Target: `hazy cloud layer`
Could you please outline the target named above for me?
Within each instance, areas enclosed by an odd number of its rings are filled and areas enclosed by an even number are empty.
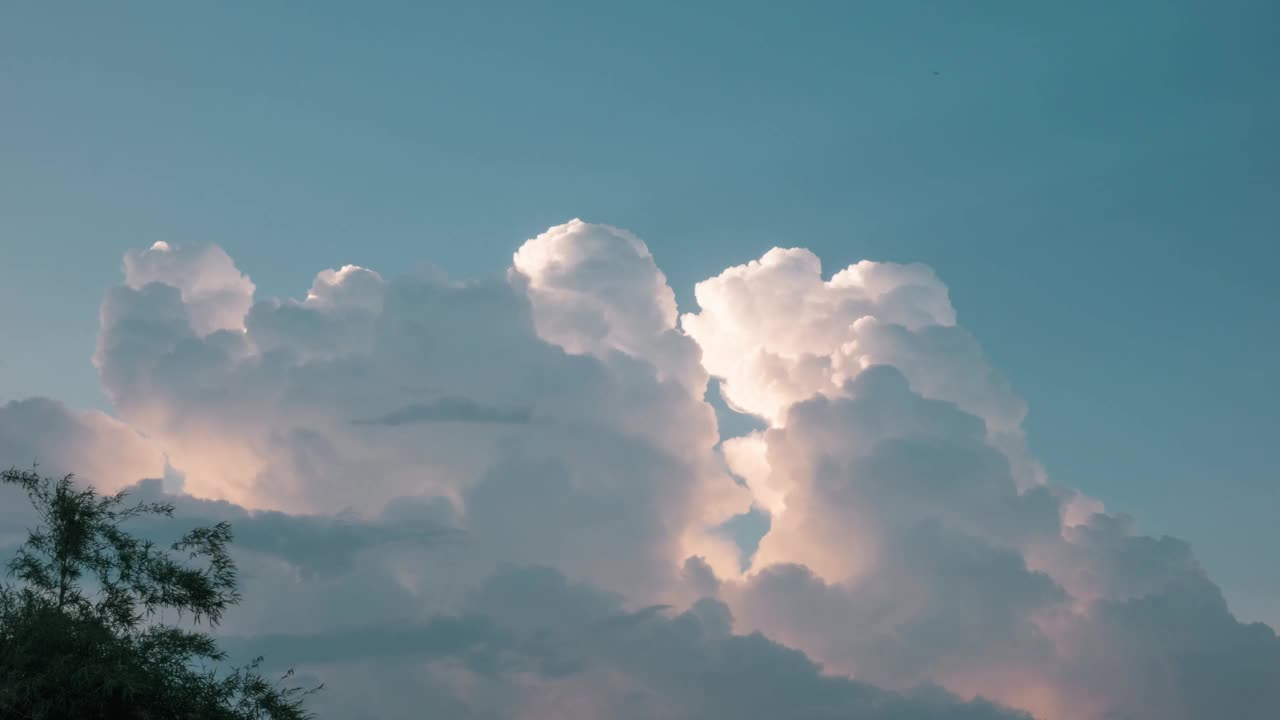
[[[976,695],[1055,720],[1264,718],[1280,703],[1280,644],[1270,627],[1240,624],[1183,541],[1135,536],[1128,518],[1106,514],[1099,502],[1052,483],[1028,451],[1021,424],[1027,407],[986,360],[978,341],[959,325],[945,285],[925,266],[863,261],[825,278],[818,257],[802,249],[777,249],[697,285],[698,310],[678,318],[673,293],[641,239],[617,228],[572,221],[524,243],[502,281],[473,283],[414,276],[390,278],[356,266],[322,271],[302,299],[255,299],[253,284],[220,249],[156,246],[126,256],[124,282],[103,299],[96,365],[121,420],[36,399],[0,406],[0,450],[15,463],[56,462],[112,489],[167,474],[187,520],[231,519],[237,528],[247,601],[225,628],[240,651],[264,650],[329,683],[331,716],[523,718],[1016,718]],[[734,408],[761,418],[765,430],[723,439],[704,396],[710,381]],[[753,508],[770,516],[769,528],[749,564],[721,526]],[[20,516],[0,513],[0,537],[12,543]],[[163,493],[159,480],[134,486],[139,494]]]
[[[530,567],[501,570],[468,595],[465,615],[440,616],[419,624],[378,625],[297,636],[270,636],[233,640],[229,645],[244,657],[259,654],[296,658],[305,669],[338,665],[369,677],[410,667],[419,679],[412,693],[391,687],[388,695],[372,700],[356,688],[343,688],[327,699],[345,717],[409,714],[410,706],[427,717],[564,719],[627,718],[764,718],[899,720],[953,719],[1008,720],[1026,716],[980,701],[966,703],[935,688],[922,688],[898,695],[850,679],[825,675],[809,658],[759,635],[734,634],[730,610],[717,600],[700,600],[684,612],[655,607],[627,611],[616,597],[567,581],[553,569]]]
[[[374,419],[352,421],[357,424],[394,426],[418,423],[439,423],[450,422],[473,423],[522,424],[531,422],[531,413],[524,409],[510,409],[484,406],[464,398],[447,397],[428,403],[415,403],[393,411]]]
[[[53,399],[31,398],[0,404],[0,468],[30,469],[38,462],[37,471],[55,478],[72,473],[106,492],[113,492],[146,477],[161,477],[165,471],[165,458],[158,448],[127,425],[98,411],[73,411]],[[11,486],[0,486],[0,547],[25,538],[25,530],[33,525],[34,515],[21,490]]]

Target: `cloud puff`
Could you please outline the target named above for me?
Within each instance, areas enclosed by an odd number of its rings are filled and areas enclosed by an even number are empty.
[[[137,290],[153,283],[162,283],[178,290],[187,309],[191,324],[196,332],[203,335],[220,329],[242,329],[245,314],[252,303],[255,287],[248,277],[239,272],[231,258],[218,246],[186,246],[174,247],[160,240],[145,250],[128,252],[124,259],[124,279],[127,286]]]
[[[707,377],[700,363],[697,345],[676,329],[677,313],[675,297],[645,244],[630,232],[605,225],[589,224],[576,219],[549,230],[525,243],[514,255],[511,276],[526,287],[539,335],[575,354],[599,354],[615,351],[653,363],[661,379],[675,379],[696,393],[705,385]]]
[[[706,368],[720,380],[722,395],[732,407],[782,426],[791,406],[816,394],[840,395],[846,382],[873,365],[890,365],[906,375],[914,391],[928,398],[951,402],[984,421],[993,442],[1008,454],[1021,484],[1043,482],[1043,472],[1025,450],[1020,425],[1026,411],[1025,404],[988,364],[977,341],[957,323],[947,289],[928,266],[861,261],[823,280],[820,260],[806,249],[773,249],[758,260],[732,268],[695,286],[699,312],[684,315],[681,326],[699,343]]]
[[[702,349],[704,363],[711,373],[722,379],[725,398],[737,408],[780,423],[789,405],[820,392],[834,390],[875,360],[867,357],[875,348],[865,347],[859,336],[868,323],[888,323],[912,330],[928,327],[953,327],[956,319],[945,288],[928,267],[863,261],[823,281],[820,260],[808,250],[774,248],[758,260],[725,270],[721,275],[699,283],[694,291],[700,311],[683,316],[683,327]]]
[[[231,519],[239,529],[246,604],[227,624],[237,648],[296,662],[334,688],[324,704],[336,716],[412,717],[429,709],[443,716],[485,718],[1016,717],[978,695],[1050,720],[1267,718],[1280,686],[1280,642],[1268,626],[1239,624],[1185,542],[1136,536],[1128,519],[1051,480],[1028,451],[1021,425],[1027,408],[959,323],[945,286],[927,266],[861,262],[825,278],[818,257],[803,249],[777,249],[697,285],[698,310],[677,319],[674,295],[643,242],[624,230],[574,220],[525,242],[501,282],[455,282],[436,277],[387,277],[355,265],[320,272],[302,299],[255,298],[252,283],[219,248],[153,247],[125,258],[126,281],[103,299],[96,365],[121,420],[36,400],[0,407],[0,451],[47,454],[109,484],[181,471],[180,513],[191,519]],[[710,378],[731,406],[762,419],[764,430],[723,438],[704,395]],[[750,563],[724,529],[749,511],[769,521]],[[165,492],[156,480],[132,488],[141,495]]]
[[[774,562],[803,562],[828,579],[845,582],[874,566],[878,539],[933,521],[1010,548],[1058,534],[1059,502],[1043,487],[1019,491],[1005,456],[986,442],[983,421],[945,402],[925,398],[911,391],[903,375],[890,366],[873,366],[846,384],[838,398],[819,395],[791,406],[786,425],[744,438],[733,445],[757,445],[756,453],[763,456],[765,470],[749,464],[736,468],[753,487],[764,486],[784,498],[785,508],[776,511],[770,532],[763,538],[755,561],[759,567]]]

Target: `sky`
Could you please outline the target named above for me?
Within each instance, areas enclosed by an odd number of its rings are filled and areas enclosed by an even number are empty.
[[[1272,450],[1280,385],[1275,376],[1280,167],[1275,3],[1143,3],[644,3],[442,3],[0,4],[0,333],[8,340],[0,371],[0,464],[76,458],[95,482],[126,484],[167,474],[205,514],[271,510],[334,543],[318,518],[355,507],[370,551],[414,521],[463,526],[482,548],[449,556],[456,591],[543,582],[598,608],[664,600],[700,623],[724,609],[734,625],[889,692],[932,681],[965,698],[979,694],[1053,718],[1080,692],[1140,717],[1173,709],[1127,706],[1149,677],[1113,689],[1081,674],[1101,633],[1147,595],[1131,588],[1183,561],[1184,539],[1241,622],[1280,623],[1280,576],[1268,564],[1280,494]],[[899,537],[928,517],[1020,558],[1023,575],[983,580],[1014,614],[1064,603],[1093,624],[1045,630],[1061,663],[1030,663],[1022,627],[965,626],[1008,643],[979,649],[919,629],[919,648],[826,647],[815,629],[788,623],[790,602],[817,603],[832,626],[880,627],[847,607],[874,576],[892,593],[940,575],[925,540]],[[654,451],[679,483],[638,471],[577,500],[602,558],[580,557],[550,531],[557,462],[603,478]],[[306,563],[277,548],[254,560],[341,591],[347,581],[427,592],[360,553],[311,576]],[[927,497],[928,478],[960,475],[1001,455],[1013,489],[973,491],[996,505],[938,518],[946,484]],[[910,499],[861,490],[830,498],[826,474],[917,478]],[[715,538],[758,535],[763,529],[708,531],[749,509],[776,517],[755,558]],[[687,552],[707,559],[714,609],[666,571]],[[609,647],[591,646],[580,661],[675,692]],[[1054,487],[1063,541],[1045,544],[1033,500]],[[613,569],[639,543],[654,597]],[[959,674],[946,653],[965,649],[991,659],[990,678]],[[482,569],[511,562],[554,565],[557,581],[516,569],[487,580]],[[880,503],[935,509],[879,522],[857,511]],[[977,621],[958,606],[942,605],[919,628]],[[1133,545],[1086,571],[1081,558],[1118,537]],[[1036,695],[1013,692],[1009,667],[1037,667]],[[591,449],[566,429],[588,420],[609,429]],[[1219,616],[1216,648],[1253,647]],[[901,418],[901,436],[880,437],[866,414]],[[337,600],[315,623],[358,624]],[[877,264],[839,286],[832,276],[865,259]],[[859,359],[896,368],[910,390],[867,368]],[[1093,524],[1072,514],[1093,502],[1111,513]],[[969,459],[930,454],[936,445],[972,447]],[[493,482],[543,468],[517,491]],[[332,468],[381,477],[348,484]],[[452,610],[458,600],[441,596],[419,607]],[[1005,570],[1001,556],[964,577]],[[663,518],[624,512],[634,502]],[[821,429],[849,426],[838,442]]]

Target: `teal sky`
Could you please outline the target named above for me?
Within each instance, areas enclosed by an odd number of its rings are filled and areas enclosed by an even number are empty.
[[[46,394],[78,407],[106,407],[90,362],[102,292],[117,280],[123,251],[158,241],[220,243],[266,294],[302,295],[316,269],[353,262],[389,273],[431,263],[459,277],[498,273],[521,241],[572,216],[628,228],[647,240],[685,310],[692,309],[692,284],[777,245],[810,247],[832,271],[862,258],[927,262],[949,286],[962,320],[1030,404],[1030,441],[1053,477],[1137,516],[1141,531],[1190,539],[1243,618],[1280,622],[1280,578],[1268,556],[1279,540],[1280,482],[1276,468],[1280,289],[1273,278],[1280,255],[1280,56],[1276,2],[1129,2],[1125,3],[905,2],[857,3],[376,3],[0,3],[0,400]]]

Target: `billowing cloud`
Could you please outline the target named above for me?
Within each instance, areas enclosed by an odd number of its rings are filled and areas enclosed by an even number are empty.
[[[218,246],[184,246],[174,247],[160,240],[145,250],[128,252],[124,259],[124,278],[126,286],[138,290],[154,283],[160,283],[178,290],[194,330],[201,335],[224,329],[233,330],[242,328],[245,314],[252,305],[255,285],[235,267],[233,260]]]
[[[933,680],[960,694],[980,693],[1049,718],[1134,718],[1263,717],[1275,703],[1280,671],[1280,645],[1270,628],[1238,624],[1183,542],[1134,536],[1126,518],[1105,514],[1100,503],[1051,483],[1026,449],[1021,423],[1026,407],[986,361],[976,340],[959,326],[943,285],[926,267],[861,262],[824,280],[816,257],[804,250],[773,250],[758,261],[728,270],[696,287],[700,311],[683,317],[683,328],[701,344],[705,362],[729,403],[768,422],[768,429],[725,441],[725,458],[773,518],[746,577],[725,584],[720,591],[742,621],[840,670],[892,688]]]
[[[403,277],[387,281],[371,271],[352,267],[319,273],[305,300],[259,300],[234,327],[201,328],[181,286],[192,285],[210,254],[166,249],[145,285],[114,288],[103,302],[97,366],[123,417],[158,441],[185,477],[188,492],[252,507],[304,512],[375,511],[396,497],[419,495],[443,498],[468,522],[478,553],[491,561],[553,563],[615,589],[660,598],[679,590],[681,561],[694,553],[723,568],[738,567],[738,549],[714,531],[722,522],[750,507],[750,494],[733,480],[716,449],[719,439],[713,410],[700,399],[705,380],[695,343],[677,329],[673,295],[640,240],[620,231],[573,222],[528,241],[505,282],[457,283],[437,278]],[[633,281],[620,301],[610,283],[590,283],[597,271]],[[574,322],[552,322],[561,314],[590,316],[591,333],[573,334]]]
[[[890,365],[908,377],[913,391],[925,397],[950,402],[983,420],[993,444],[1005,451],[1021,484],[1042,482],[1043,471],[1027,456],[1020,427],[1026,405],[988,364],[976,340],[957,323],[947,288],[927,266],[861,261],[823,280],[820,260],[806,249],[774,249],[758,260],[732,268],[697,285],[695,293],[700,310],[682,317],[683,329],[699,343],[706,368],[720,380],[722,396],[736,409],[760,416],[776,426],[784,425],[789,407],[816,394],[840,395],[846,382],[873,365]]]
[[[697,285],[697,310],[678,318],[674,295],[642,240],[623,230],[574,220],[525,242],[502,280],[478,282],[383,274],[353,266],[321,271],[301,299],[255,298],[253,284],[220,249],[156,246],[125,257],[125,282],[105,296],[95,363],[120,420],[35,399],[0,407],[0,449],[25,463],[33,452],[117,489],[141,477],[181,476],[180,515],[191,520],[233,520],[247,601],[226,627],[241,652],[263,650],[330,684],[325,706],[335,716],[521,718],[1017,718],[993,701],[1051,720],[1262,718],[1280,701],[1280,642],[1269,627],[1238,623],[1185,542],[1135,535],[1130,520],[1051,480],[1030,454],[1021,426],[1027,408],[958,321],[946,287],[929,267],[864,261],[825,277],[817,257],[803,249],[777,249]],[[723,438],[704,394],[711,381],[734,409],[760,418],[764,430]],[[748,511],[768,516],[767,530],[749,562],[724,525]],[[166,492],[154,479],[132,488],[145,496]]]
[[[703,361],[711,373],[722,379],[725,398],[739,409],[765,417],[776,424],[782,422],[788,407],[817,393],[838,391],[843,382],[876,361],[876,346],[870,346],[860,335],[872,325],[887,323],[910,330],[954,327],[955,315],[945,288],[930,269],[921,265],[899,265],[863,261],[823,281],[820,260],[808,250],[774,248],[758,260],[725,270],[721,275],[698,284],[695,293],[700,310],[683,317],[683,327],[702,349]]]
[[[695,393],[705,385],[707,376],[699,360],[697,344],[676,329],[677,309],[674,294],[644,243],[632,233],[608,226],[585,223],[575,219],[527,241],[514,256],[511,277],[526,287],[540,337],[561,346],[571,353],[600,355],[613,351],[652,362],[661,379],[675,379]]]

